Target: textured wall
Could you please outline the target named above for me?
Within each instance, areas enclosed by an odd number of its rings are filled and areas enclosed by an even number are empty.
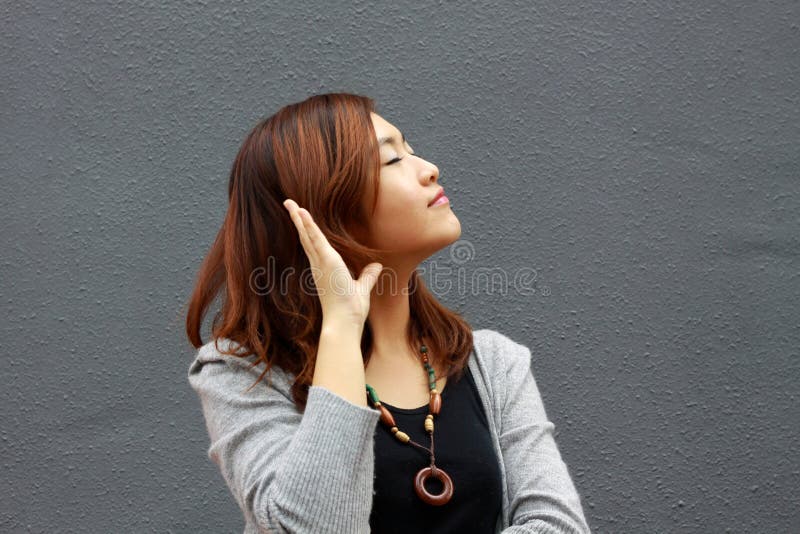
[[[246,131],[260,118],[313,93],[342,89],[374,96],[383,116],[405,131],[416,151],[437,164],[463,230],[460,256],[442,250],[434,259],[453,262],[468,275],[478,269],[535,270],[535,292],[447,292],[440,298],[465,314],[475,327],[495,328],[531,348],[540,389],[595,532],[787,532],[800,530],[798,436],[800,211],[799,12],[798,2],[540,2],[534,3],[392,2],[389,8],[357,2],[345,9],[320,1],[304,5],[273,2],[151,2],[7,2],[0,6],[0,81],[0,231],[4,354],[0,401],[2,457],[0,532],[237,532],[243,518],[206,453],[208,439],[198,403],[184,377],[193,352],[184,336],[182,310],[198,266],[224,216],[228,167]]]

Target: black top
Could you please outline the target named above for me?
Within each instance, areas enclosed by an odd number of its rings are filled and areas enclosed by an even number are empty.
[[[370,519],[371,532],[378,534],[419,532],[432,533],[493,533],[501,508],[502,490],[499,466],[493,447],[486,417],[470,370],[466,366],[462,379],[457,382],[448,379],[442,391],[442,407],[439,415],[434,417],[434,444],[435,464],[449,475],[453,483],[453,496],[446,505],[434,506],[427,504],[418,497],[414,489],[414,477],[419,470],[430,465],[430,453],[408,443],[401,443],[380,420],[375,431],[375,474],[373,504]],[[428,404],[414,409],[397,408],[380,401],[392,414],[399,430],[409,435],[410,439],[430,449],[430,438],[423,425],[428,411]],[[441,481],[430,476],[425,487],[430,493],[439,494],[442,489]]]

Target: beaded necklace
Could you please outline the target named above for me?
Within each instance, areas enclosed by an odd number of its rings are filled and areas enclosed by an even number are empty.
[[[442,402],[441,394],[437,391],[435,373],[428,360],[427,354],[428,350],[423,343],[420,348],[422,362],[428,373],[430,393],[429,412],[424,421],[424,428],[429,435],[431,445],[429,449],[411,440],[408,435],[397,428],[393,416],[384,405],[380,402],[377,394],[373,388],[367,384],[366,389],[373,406],[380,411],[380,420],[393,434],[399,441],[413,445],[430,453],[430,466],[420,469],[415,476],[414,487],[417,494],[425,503],[435,506],[445,505],[451,498],[453,494],[453,483],[447,473],[435,465],[434,446],[434,416],[440,413]],[[439,494],[432,494],[425,488],[424,483],[431,475],[443,483],[443,491]]]

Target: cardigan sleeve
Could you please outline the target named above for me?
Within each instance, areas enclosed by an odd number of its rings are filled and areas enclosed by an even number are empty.
[[[505,337],[507,350],[503,350],[508,366],[503,387],[502,412],[499,431],[499,439],[507,474],[510,526],[501,531],[506,534],[538,533],[555,534],[582,534],[591,533],[582,510],[580,498],[572,481],[567,466],[562,459],[553,436],[554,423],[548,420],[538,387],[532,372],[530,349]]]
[[[380,412],[353,403],[323,387],[310,386],[306,409],[300,414],[290,396],[263,381],[247,391],[261,373],[247,368],[250,362],[235,363],[233,358],[193,362],[188,375],[191,386],[199,396],[210,440],[208,456],[218,466],[225,481],[248,522],[256,526],[259,532],[369,533],[369,517],[372,505],[374,462],[373,438]]]

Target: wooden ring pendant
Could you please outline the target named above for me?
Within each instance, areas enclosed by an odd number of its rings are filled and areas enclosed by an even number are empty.
[[[451,478],[441,469],[434,466],[422,468],[416,475],[414,485],[417,494],[425,503],[435,506],[440,506],[446,504],[451,498],[453,494],[453,484]],[[432,494],[425,488],[424,483],[431,475],[441,481],[444,487],[441,494],[436,495]]]

